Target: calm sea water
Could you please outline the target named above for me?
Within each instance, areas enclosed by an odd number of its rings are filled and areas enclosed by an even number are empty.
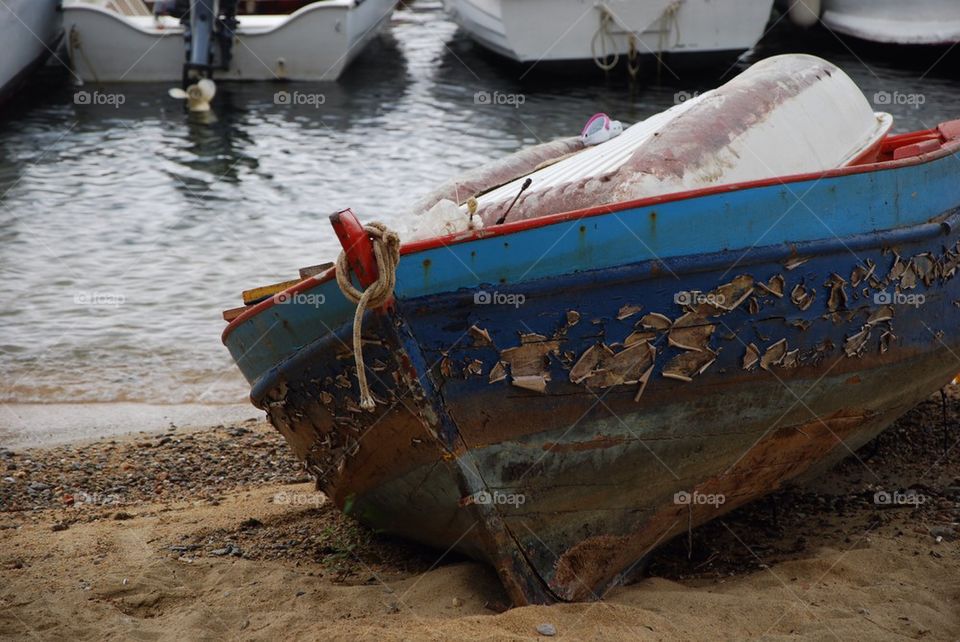
[[[577,134],[588,116],[602,110],[629,124],[673,105],[678,95],[714,87],[719,74],[661,73],[661,85],[630,87],[622,76],[531,77],[480,52],[443,16],[439,2],[419,2],[396,14],[388,30],[358,60],[340,83],[311,85],[221,84],[212,123],[187,116],[161,85],[118,85],[98,90],[123,96],[123,105],[77,105],[67,78],[54,78],[0,118],[0,368],[0,402],[78,402],[227,403],[244,401],[248,390],[220,342],[221,310],[239,305],[241,289],[295,277],[298,267],[334,259],[338,250],[326,215],[349,205],[363,218],[402,227],[404,206],[449,176],[539,141]],[[790,37],[774,32],[751,57],[755,59],[784,51],[803,50],[832,59],[854,77],[869,97],[884,91],[892,103],[877,106],[896,115],[896,130],[922,129],[960,115],[960,88],[955,57],[904,60],[892,52],[851,50],[827,33]],[[275,105],[274,93],[281,90],[323,95],[323,105]],[[522,106],[477,104],[476,92],[523,95]]]

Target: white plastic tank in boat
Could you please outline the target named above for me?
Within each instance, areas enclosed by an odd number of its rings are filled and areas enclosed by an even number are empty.
[[[453,227],[448,206],[444,206],[443,226],[439,228],[428,212],[418,220],[412,238],[423,238],[494,224],[506,214],[509,222],[602,205],[720,185],[830,170],[866,158],[875,151],[893,123],[890,114],[874,113],[863,93],[843,71],[823,59],[807,55],[782,55],[758,62],[729,83],[633,125],[616,138],[567,156],[535,171],[517,175],[505,185],[502,176],[488,182],[485,190],[460,195],[461,220]],[[527,179],[531,179],[528,188],[521,190]]]

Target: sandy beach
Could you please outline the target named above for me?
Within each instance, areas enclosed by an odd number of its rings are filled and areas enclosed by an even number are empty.
[[[646,577],[607,593],[602,602],[509,609],[494,572],[480,563],[369,532],[337,511],[313,486],[271,427],[255,420],[203,430],[179,430],[71,445],[0,452],[0,637],[7,639],[462,639],[506,640],[539,638],[552,627],[560,639],[960,639],[960,502],[960,453],[957,449],[957,399],[951,399],[945,428],[938,395],[914,410],[883,435],[811,485],[779,492],[667,544],[654,555]]]

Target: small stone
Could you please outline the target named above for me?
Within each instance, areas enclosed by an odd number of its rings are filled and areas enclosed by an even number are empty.
[[[951,542],[957,540],[957,534],[955,529],[951,526],[934,526],[929,529],[930,533],[938,542],[945,541]]]
[[[459,608],[463,605],[463,601],[458,597],[453,597],[452,602],[453,607]]]
[[[114,520],[126,520],[131,519],[135,516],[126,512],[121,511],[114,514]]]
[[[55,532],[63,531],[68,529],[70,527],[64,522],[56,522],[51,526],[51,530]]]
[[[553,624],[547,623],[542,623],[536,627],[537,632],[541,635],[548,637],[555,636],[557,632],[556,628]]]

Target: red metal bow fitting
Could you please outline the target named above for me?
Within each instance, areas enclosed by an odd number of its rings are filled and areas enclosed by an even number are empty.
[[[374,252],[373,243],[369,235],[350,208],[336,212],[330,216],[330,221],[347,257],[347,261],[350,268],[356,276],[362,288],[368,287],[378,279],[379,273]]]

